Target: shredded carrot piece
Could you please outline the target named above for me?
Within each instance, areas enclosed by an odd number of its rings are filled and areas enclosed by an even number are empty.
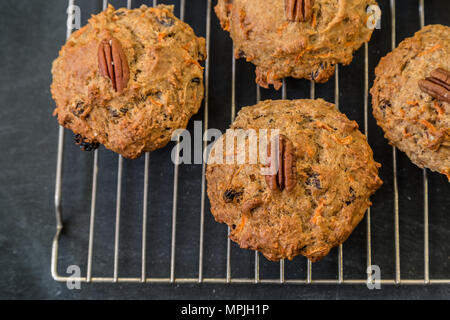
[[[306,144],[306,146],[305,150],[309,157],[312,158],[314,156],[315,152],[310,148],[309,144]]]
[[[445,168],[440,172],[445,175],[446,175],[447,179],[448,177],[449,183],[450,181],[450,168]]]
[[[242,215],[240,224],[237,227],[235,232],[241,232],[245,225],[248,219],[247,215]]]
[[[444,173],[448,180],[450,183],[450,173]]]
[[[327,58],[331,56],[331,53],[326,53],[328,54],[323,54],[317,55],[317,57],[322,58]]]
[[[309,46],[302,51],[296,56],[295,61],[296,62],[300,61],[300,60],[305,53],[306,52],[312,49],[312,48],[313,47]]]
[[[321,214],[323,210],[325,201],[326,200],[322,198],[319,202],[319,204],[317,208],[315,210],[313,216],[310,221],[315,224],[317,225],[319,221],[322,217]]]
[[[158,34],[158,42],[160,42],[165,38],[167,34],[163,32],[162,32]]]
[[[300,142],[298,146],[298,149],[300,153],[306,153],[306,154],[309,158],[313,158],[313,157],[315,153],[313,149],[311,148],[309,144],[305,142],[306,143]]]
[[[283,33],[283,32],[289,23],[288,22],[283,24],[277,29],[277,33],[279,34]]]
[[[295,58],[295,62],[297,63],[302,57],[304,53],[305,52],[302,52],[298,54]]]
[[[440,104],[436,102],[438,101],[434,101],[434,102],[433,106],[435,110],[436,110],[440,117],[441,116],[445,114],[445,110],[439,105]]]
[[[236,176],[238,175],[242,168],[242,166],[239,166],[239,167],[236,172],[234,172],[230,179],[229,184],[231,184],[231,183]]]
[[[320,121],[315,121],[315,125],[318,129],[319,128],[325,129],[332,132],[334,131],[331,127],[324,123]]]
[[[199,62],[193,59],[190,59],[185,62],[188,64],[194,64],[201,68],[203,71],[204,67],[201,66]]]
[[[403,127],[403,136],[406,137],[411,137],[412,135],[412,134],[407,132],[405,127],[404,129]]]
[[[339,138],[333,134],[331,136],[336,142],[340,144],[347,145],[351,143],[353,139],[352,138],[351,136],[348,136],[344,138]]]
[[[190,42],[185,45],[181,47],[187,51],[189,51],[190,43]]]
[[[364,20],[364,25],[368,26],[367,25],[367,21],[368,22],[370,16],[366,16],[366,18]]]
[[[312,27],[314,28],[316,26],[317,20],[317,16],[318,15],[314,14],[312,20]]]
[[[417,55],[419,57],[433,52],[441,48],[442,47],[438,44],[434,46],[429,49],[425,50],[421,52]]]
[[[419,106],[419,102],[417,101],[408,101],[406,102],[408,105],[415,106]]]
[[[427,127],[432,133],[437,131],[435,127],[429,122],[426,120],[422,119],[421,121],[420,119],[420,123]]]
[[[352,124],[355,129],[359,129],[359,126],[357,122],[356,121],[352,121]]]
[[[319,223],[318,222],[318,220],[320,216],[319,214],[315,212],[313,217],[311,218],[311,222],[315,224]]]
[[[157,101],[150,97],[147,98],[154,104],[161,107],[162,105],[163,107],[163,104]]]

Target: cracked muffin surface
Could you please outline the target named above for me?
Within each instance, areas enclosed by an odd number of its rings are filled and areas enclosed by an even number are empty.
[[[172,132],[180,128],[184,129],[190,119],[200,108],[204,93],[203,78],[203,67],[199,64],[206,59],[205,38],[196,37],[191,27],[174,16],[172,6],[160,5],[154,8],[149,8],[144,5],[136,9],[115,9],[110,4],[107,9],[99,14],[92,16],[87,25],[72,34],[60,51],[59,56],[53,63],[52,71],[53,79],[51,90],[56,106],[54,113],[60,124],[82,137],[83,143],[100,144],[128,158],[136,158],[142,154],[165,146],[171,139]]]
[[[443,174],[450,180],[450,39],[450,27],[439,25],[429,25],[420,30],[412,37],[405,39],[391,52],[381,59],[375,70],[376,77],[371,92],[372,98],[373,114],[389,142],[405,153],[411,161],[421,168],[425,167]],[[441,75],[447,73],[447,85],[444,80],[438,88],[446,88],[447,98],[430,94],[420,88],[420,83],[426,79],[436,82],[432,77],[437,69],[442,70]]]
[[[313,100],[268,100],[251,107],[244,107],[230,127],[235,131],[228,131],[212,146],[206,172],[207,190],[211,205],[211,211],[217,222],[226,223],[230,228],[230,238],[242,247],[259,251],[268,259],[274,261],[285,258],[291,259],[300,254],[315,262],[327,255],[331,248],[344,242],[363,217],[366,210],[371,204],[369,197],[383,184],[378,175],[379,164],[374,161],[372,151],[356,122],[351,121],[332,104],[321,99]],[[245,155],[245,159],[250,159],[251,135],[247,129],[253,129],[257,133],[258,148],[263,149],[259,132],[277,130],[282,142],[278,151],[280,155],[280,168],[277,174],[272,176],[263,174],[261,170],[266,164],[262,161],[238,163],[238,154]],[[223,161],[218,157],[219,151],[223,151]],[[227,141],[239,141],[227,147]],[[236,161],[227,162],[233,154]]]
[[[366,7],[377,4],[374,0],[261,0],[219,0],[215,10],[223,29],[229,31],[234,43],[235,58],[245,58],[256,66],[256,82],[263,87],[268,87],[271,83],[277,90],[281,85],[281,80],[285,77],[304,78],[320,82],[326,82],[334,73],[336,63],[348,64],[352,61],[353,52],[370,39],[373,29],[368,27],[368,22],[376,16]]]

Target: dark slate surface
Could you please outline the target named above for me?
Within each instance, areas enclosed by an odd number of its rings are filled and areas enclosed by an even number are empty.
[[[0,2],[0,56],[2,62],[0,76],[0,168],[0,298],[66,299],[119,298],[135,299],[182,298],[222,299],[231,298],[289,298],[294,299],[327,298],[332,299],[355,298],[373,299],[386,298],[450,298],[450,286],[383,286],[382,290],[370,291],[364,285],[354,286],[315,285],[311,286],[281,285],[163,284],[83,284],[81,290],[68,290],[64,284],[55,282],[50,275],[51,242],[55,231],[54,194],[58,125],[51,115],[54,105],[49,92],[51,63],[65,39],[67,1],[8,0]],[[63,276],[68,265],[78,264],[84,275],[86,271],[92,163],[93,155],[80,152],[71,142],[73,135],[66,131],[63,189],[64,230],[60,248],[59,273]],[[170,256],[173,166],[169,161],[172,145],[151,154],[147,265],[148,277],[169,277]],[[401,247],[401,278],[423,278],[423,204],[422,171],[410,163],[402,153],[398,153],[398,171]],[[382,278],[394,277],[394,214],[392,167],[392,152],[373,118],[369,115],[369,141],[375,153],[376,160],[382,163],[381,176],[385,183],[373,198],[372,217],[372,262],[381,267]],[[176,277],[197,277],[200,211],[201,165],[181,165],[179,175],[176,265]],[[122,214],[119,276],[139,277],[143,171],[144,162],[143,158],[134,161],[124,160],[122,195]],[[99,154],[100,162],[93,272],[93,276],[113,276],[113,260],[117,156],[101,147]],[[212,14],[211,45],[211,64],[209,126],[224,130],[230,122],[231,62],[231,42],[227,34],[220,29],[216,17]],[[432,278],[450,278],[449,260],[450,212],[449,184],[443,176],[429,172],[430,228],[430,273]],[[363,107],[363,81],[364,49],[357,51],[352,65],[340,68],[340,108],[364,130]],[[207,203],[205,219],[204,277],[225,277],[226,227],[213,222]],[[366,221],[362,222],[344,246],[344,277],[349,278],[364,278]],[[370,82],[373,78],[373,69],[379,59],[391,49],[389,1],[379,1],[383,14],[381,30],[376,30],[369,47]],[[397,0],[397,43],[419,28],[418,1]],[[252,65],[237,61],[237,107],[255,103],[256,95]],[[232,277],[253,277],[254,253],[232,246]],[[186,19],[200,35],[205,35],[206,1],[191,0],[186,11]],[[437,23],[448,24],[449,1],[426,0],[426,24]],[[337,278],[337,250],[333,250],[329,256],[313,266],[313,278]],[[286,278],[303,278],[307,275],[305,259],[300,257],[286,263]],[[308,97],[310,84],[306,81],[288,79],[288,98]],[[101,1],[79,0],[82,11],[83,25],[90,14],[101,10]],[[278,278],[278,264],[261,259],[261,278]],[[316,86],[316,96],[334,101],[334,78],[329,83]],[[261,98],[280,98],[281,93],[262,89]],[[133,0],[135,5],[152,2]],[[202,120],[203,110],[193,120]],[[116,0],[114,5],[124,5],[125,1]],[[188,128],[193,130],[192,120]]]

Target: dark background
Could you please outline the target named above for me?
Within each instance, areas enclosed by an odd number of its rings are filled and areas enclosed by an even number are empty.
[[[351,298],[375,299],[384,298],[450,298],[450,285],[410,286],[382,286],[382,290],[368,290],[365,285],[320,285],[166,284],[82,284],[82,290],[68,290],[65,284],[53,281],[50,272],[51,244],[55,230],[54,197],[58,125],[51,115],[54,107],[49,90],[51,63],[65,41],[67,1],[3,0],[0,4],[0,169],[0,298],[7,299],[173,299],[192,298],[196,299],[261,298],[301,299],[320,298],[336,299]],[[85,276],[87,257],[93,154],[81,152],[72,143],[73,133],[66,131],[63,178],[63,200],[64,230],[60,244],[59,274],[63,276],[68,265],[78,264]],[[172,144],[151,154],[150,166],[147,268],[147,277],[169,277],[173,183],[173,165],[170,161]],[[398,172],[401,249],[401,276],[405,279],[423,279],[423,201],[422,170],[413,165],[402,153],[398,152]],[[395,277],[394,258],[394,212],[392,168],[392,148],[386,143],[373,118],[369,113],[369,141],[374,151],[375,159],[383,165],[380,174],[385,183],[372,199],[372,262],[380,266],[384,280]],[[199,232],[201,197],[201,165],[181,165],[179,175],[176,263],[176,278],[198,277]],[[99,151],[99,168],[93,268],[93,276],[113,276],[113,263],[117,168],[117,155],[101,147]],[[119,277],[139,277],[144,163],[144,157],[134,161],[124,160],[122,194],[122,214]],[[209,127],[225,130],[231,121],[231,42],[227,34],[220,29],[217,18],[211,13],[211,33]],[[450,278],[450,210],[449,185],[444,176],[428,171],[430,220],[430,278]],[[364,49],[360,48],[350,66],[340,67],[340,108],[364,130],[363,95],[364,69]],[[205,221],[204,276],[224,278],[226,273],[226,227],[213,222],[206,200]],[[361,279],[365,277],[366,251],[366,221],[364,220],[344,245],[344,278]],[[375,64],[391,49],[391,18],[388,0],[378,2],[383,12],[381,30],[375,30],[369,46],[369,73],[371,86]],[[420,28],[418,1],[402,0],[396,3],[397,43]],[[237,61],[236,99],[238,108],[255,103],[254,66],[243,61]],[[232,278],[253,278],[254,253],[232,245]],[[186,20],[199,35],[206,36],[206,1],[187,0]],[[425,24],[438,23],[449,25],[450,2],[444,0],[425,0]],[[337,279],[337,248],[324,260],[313,265],[313,278]],[[288,79],[287,84],[287,98],[307,98],[309,94],[309,81]],[[286,264],[286,279],[305,279],[306,263],[304,257],[298,257]],[[101,1],[81,0],[76,2],[81,8],[83,25],[91,14],[101,11]],[[278,278],[279,264],[268,262],[261,256],[261,279]],[[316,86],[316,96],[334,101],[334,78],[327,83]],[[281,91],[261,90],[261,98],[281,98]],[[205,112],[202,108],[193,120],[202,120]],[[179,14],[179,1],[160,1],[177,5],[175,12]],[[112,3],[117,6],[125,5],[127,1],[117,0]],[[153,2],[133,0],[134,6]]]

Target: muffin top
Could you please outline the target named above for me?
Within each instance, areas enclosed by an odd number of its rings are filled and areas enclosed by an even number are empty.
[[[391,143],[407,154],[411,161],[420,167],[426,167],[446,175],[450,182],[450,27],[439,25],[428,25],[411,37],[406,39],[399,44],[397,48],[381,59],[375,71],[376,77],[371,92],[372,96],[373,112],[378,124],[385,131],[385,136]]]
[[[369,197],[382,185],[378,173],[379,164],[374,161],[372,151],[357,124],[338,111],[333,104],[318,100],[268,100],[251,107],[243,107],[230,129],[212,146],[206,174],[211,211],[217,221],[226,223],[231,229],[231,239],[242,247],[260,251],[267,258],[274,261],[302,254],[312,261],[316,261],[327,255],[331,248],[344,242],[362,218],[370,204]],[[277,173],[262,172],[270,163],[271,159],[280,159]],[[251,163],[251,140],[258,142],[258,161]],[[265,128],[268,136],[278,130],[274,140],[264,147],[262,132]],[[269,164],[261,160],[266,148],[269,155]],[[279,149],[272,149],[272,143],[278,139]],[[240,154],[245,156],[240,163],[237,159]],[[237,144],[226,145],[237,138]],[[217,155],[223,153],[223,162]],[[229,161],[234,156],[236,161]]]
[[[151,151],[164,146],[170,141],[172,132],[179,128],[185,128],[190,117],[199,110],[203,96],[203,69],[200,63],[206,59],[205,39],[196,36],[188,25],[175,17],[173,13],[173,6],[160,5],[154,8],[149,8],[144,5],[132,10],[123,8],[116,10],[110,5],[106,10],[97,15],[92,16],[87,25],[73,33],[61,50],[57,59],[53,62],[51,91],[56,104],[55,114],[61,125],[72,130],[86,144],[100,144],[128,158],[136,158],[143,152]]]
[[[272,84],[277,90],[281,85],[281,79],[290,76],[296,78],[305,78],[319,82],[325,82],[333,75],[336,63],[350,64],[353,52],[370,39],[373,29],[368,27],[368,23],[374,16],[370,17],[366,7],[377,4],[374,0],[349,0],[345,1],[333,0],[219,0],[215,10],[223,29],[229,31],[234,44],[236,58],[244,58],[256,65],[256,82],[265,88]]]

